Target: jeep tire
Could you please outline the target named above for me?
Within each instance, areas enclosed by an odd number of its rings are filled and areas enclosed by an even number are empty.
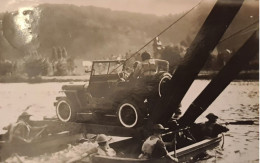
[[[59,120],[63,122],[72,122],[76,121],[77,112],[75,107],[71,101],[70,103],[70,101],[67,97],[63,97],[59,99],[58,99],[56,107],[56,113]]]
[[[137,104],[132,100],[125,100],[120,104],[118,105],[117,112],[117,116],[120,123],[122,125],[127,128],[132,128],[136,126],[141,122],[142,122],[142,118],[143,116],[141,114],[140,109],[139,109]]]
[[[172,77],[173,76],[168,73],[164,73],[160,75],[159,80],[158,89],[159,97],[160,97],[164,96],[166,89],[167,89],[165,85],[167,82],[171,80]]]

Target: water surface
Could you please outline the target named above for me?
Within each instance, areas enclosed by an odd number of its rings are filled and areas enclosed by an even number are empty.
[[[232,82],[202,115],[197,120],[198,123],[206,120],[205,117],[210,111],[219,116],[219,122],[227,122],[239,120],[254,120],[257,125],[230,125],[227,127],[231,130],[225,134],[224,149],[217,148],[209,152],[214,157],[209,160],[200,162],[236,162],[240,163],[249,162],[258,162],[259,158],[259,91],[259,82],[247,82],[242,81],[238,82]],[[0,84],[0,132],[3,133],[2,127],[12,122],[15,122],[19,115],[27,106],[32,105],[28,112],[33,114],[32,119],[41,119],[44,117],[55,117],[55,109],[53,105],[56,96],[60,95],[59,91],[64,83],[44,83],[38,84],[16,83],[11,84]],[[95,144],[84,143],[77,146],[71,146],[67,149],[56,153],[33,157],[21,157],[22,160],[26,162],[64,162],[64,161],[81,154],[95,146]],[[204,80],[196,80],[192,85],[190,89],[187,93],[182,102],[182,111],[184,112],[191,103],[210,81]],[[17,162],[17,158],[12,157],[7,160],[9,162]]]

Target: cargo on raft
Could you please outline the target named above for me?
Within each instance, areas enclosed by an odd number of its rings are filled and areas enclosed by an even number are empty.
[[[169,61],[158,59],[153,59],[154,63],[154,70],[153,75],[140,77],[138,78],[133,77],[133,72],[129,71],[125,68],[126,60],[107,60],[93,61],[91,71],[88,71],[90,74],[89,82],[81,85],[72,84],[68,85],[63,85],[62,88],[63,95],[56,97],[56,100],[54,104],[56,108],[56,113],[59,120],[63,122],[76,122],[81,121],[79,117],[86,115],[91,115],[92,120],[99,121],[103,119],[105,115],[111,115],[117,117],[118,124],[119,124],[127,128],[131,128],[139,126],[143,123],[143,119],[148,117],[150,105],[153,105],[154,101],[164,95],[165,89],[167,89],[165,83],[170,80],[172,76],[169,72]]]

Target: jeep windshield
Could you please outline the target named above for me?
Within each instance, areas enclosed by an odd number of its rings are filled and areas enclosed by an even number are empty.
[[[116,74],[122,72],[123,68],[123,64],[121,64],[125,61],[121,60],[119,61],[94,61],[93,64],[93,70],[92,75],[101,75],[112,74]]]

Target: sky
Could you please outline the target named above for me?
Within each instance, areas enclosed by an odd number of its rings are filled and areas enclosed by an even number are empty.
[[[73,4],[79,6],[94,6],[108,8],[115,10],[127,11],[140,13],[153,14],[160,16],[165,15],[174,14],[186,11],[188,10],[197,4],[201,0],[0,0],[0,12],[11,11],[16,10],[21,7],[28,7],[33,6],[44,3],[59,4]]]

